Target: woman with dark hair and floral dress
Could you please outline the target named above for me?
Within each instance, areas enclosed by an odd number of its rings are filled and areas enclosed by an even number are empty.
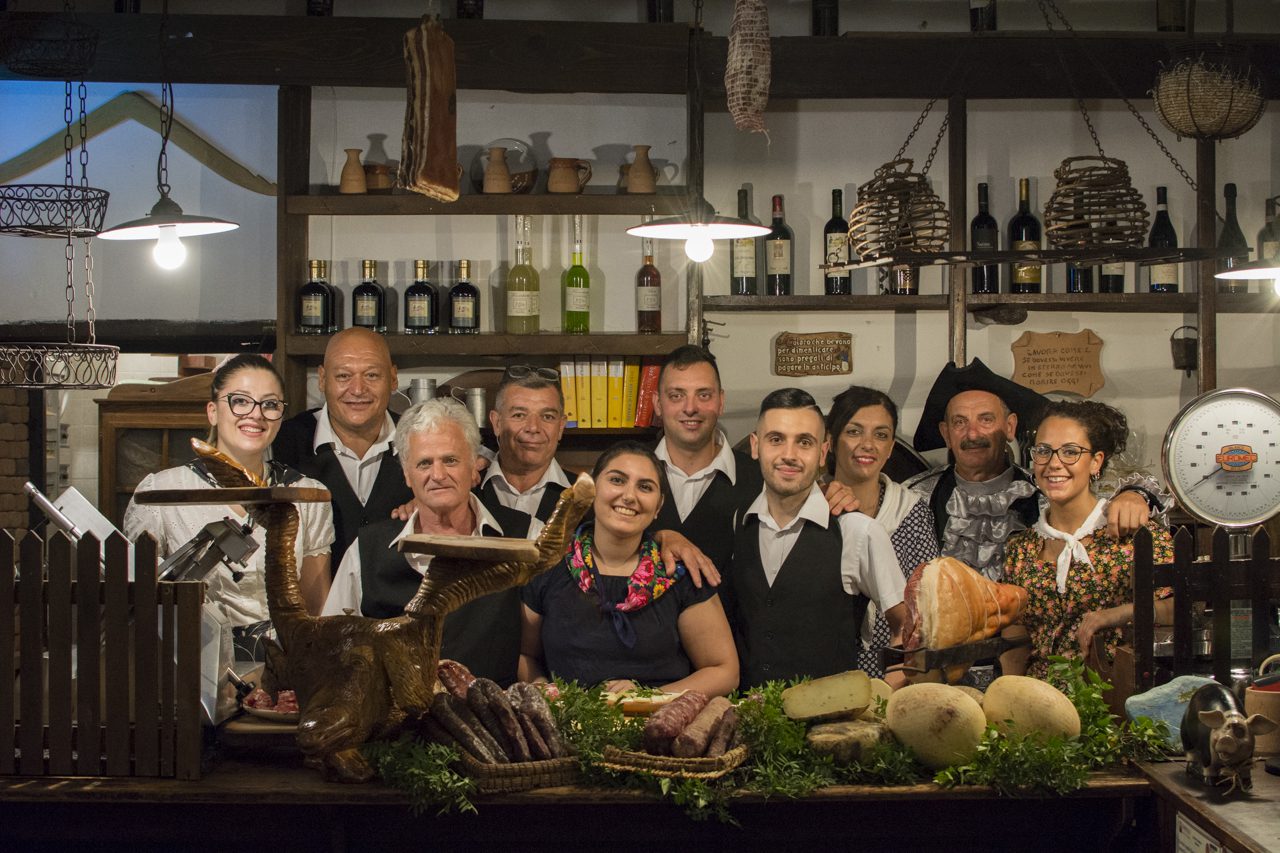
[[[1120,629],[1133,619],[1132,588],[1133,548],[1132,535],[1116,540],[1107,533],[1106,502],[1092,491],[1111,457],[1125,448],[1128,429],[1126,417],[1115,408],[1096,402],[1051,402],[1045,410],[1030,451],[1035,481],[1042,493],[1040,517],[1035,525],[1010,537],[1006,550],[1005,581],[1025,587],[1030,597],[1022,624],[1006,630],[1005,637],[1030,635],[1031,645],[1006,652],[1000,659],[1004,674],[1026,674],[1044,678],[1050,656],[1087,657],[1096,637],[1102,640],[1108,659],[1120,642]],[[1155,563],[1172,562],[1172,543],[1169,531],[1152,520],[1146,526],[1153,536]],[[1156,622],[1172,621],[1170,589],[1156,591]]]
[[[849,487],[859,502],[859,510],[873,518],[886,529],[902,571],[908,577],[916,567],[937,557],[939,552],[934,526],[934,517],[927,502],[918,494],[891,480],[882,472],[894,448],[898,414],[896,405],[885,393],[868,387],[852,386],[836,396],[826,421],[832,448],[828,468],[835,480]],[[875,619],[864,619],[863,650],[859,658],[859,666],[872,677],[884,677],[879,651],[890,643],[890,629],[882,613],[875,612]]]
[[[648,448],[634,442],[621,442],[602,454],[595,467],[596,494],[592,517],[581,525],[560,565],[536,577],[523,589],[522,632],[519,679],[532,682],[553,675],[584,684],[604,684],[608,691],[623,692],[643,686],[675,692],[694,688],[709,695],[725,695],[737,687],[739,677],[738,660],[731,632],[717,592],[711,586],[695,587],[682,564],[664,565],[650,529],[661,506],[665,483],[662,465]]]

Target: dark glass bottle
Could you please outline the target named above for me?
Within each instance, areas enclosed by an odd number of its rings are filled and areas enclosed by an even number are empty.
[[[1157,189],[1156,214],[1147,245],[1154,249],[1176,249],[1178,245],[1176,233],[1168,213],[1167,188],[1160,185]],[[1177,262],[1163,262],[1149,265],[1149,291],[1153,293],[1177,293],[1179,288],[1179,270]]]
[[[758,256],[761,237],[745,237],[732,240],[731,258],[730,293],[734,295],[757,295]],[[748,190],[741,187],[738,191],[738,218],[745,222],[757,223],[750,211]]]
[[[1073,262],[1067,264],[1067,284],[1066,289],[1068,293],[1094,293],[1094,267]]]
[[[811,0],[812,14],[812,36],[839,36],[839,11],[838,0]]]
[[[997,27],[996,22],[996,0],[969,0],[970,27],[972,32],[994,31]]]
[[[772,230],[765,236],[766,262],[766,293],[771,296],[784,296],[792,294],[793,240],[792,231],[785,221],[782,195],[773,195],[772,200]]]
[[[824,227],[824,245],[825,263],[830,264],[847,264],[849,260],[848,235],[848,224],[842,213],[842,189],[832,189],[832,215]],[[836,271],[828,271],[824,278],[824,290],[826,295],[851,295],[851,275],[848,269]]]
[[[970,251],[998,251],[999,234],[998,223],[989,211],[989,188],[987,183],[978,183],[978,212],[972,220],[970,226]],[[971,272],[972,292],[976,294],[992,294],[999,293],[999,268],[997,264],[974,265]]]
[[[1123,293],[1125,286],[1125,262],[1112,260],[1102,263],[1099,269],[1098,292],[1103,293]],[[1105,224],[1108,229],[1116,228],[1116,222],[1110,221]],[[1103,243],[1116,243],[1115,239],[1104,238]]]
[[[469,260],[463,259],[458,262],[458,278],[449,293],[449,334],[478,334],[480,323],[480,292],[469,280]]]
[[[642,334],[656,334],[662,331],[661,298],[661,275],[654,263],[653,247],[651,238],[643,238],[643,263],[636,275],[636,293],[637,331]]]
[[[1186,32],[1187,14],[1186,10],[1187,0],[1156,0],[1156,17],[1157,31],[1164,32]]]
[[[484,15],[484,0],[457,0],[456,9],[456,16],[460,19],[483,19]]]
[[[651,23],[669,23],[674,21],[674,4],[673,0],[647,0],[647,20]]]
[[[919,295],[919,268],[912,266],[903,267],[894,267],[891,271],[888,285],[890,293],[894,295],[910,296]]]
[[[296,333],[316,335],[329,333],[332,322],[332,294],[326,282],[327,263],[322,260],[312,260],[307,263],[309,268],[308,281],[299,289],[296,314],[297,318]]]
[[[1276,205],[1277,197],[1266,199],[1264,225],[1257,235],[1256,253],[1258,261],[1275,261],[1280,259],[1280,225],[1276,221]]]
[[[1041,249],[1041,228],[1040,223],[1031,210],[1029,196],[1029,179],[1023,177],[1019,182],[1019,207],[1017,212],[1008,224],[1008,234],[1009,248],[1015,251],[1037,251]],[[1020,261],[1010,264],[1010,292],[1016,294],[1041,293],[1042,267],[1038,262]]]
[[[377,260],[362,260],[362,282],[353,290],[352,301],[352,325],[370,329],[383,335],[386,331],[386,320],[385,289],[376,279]]]
[[[424,259],[414,260],[414,282],[406,289],[404,297],[404,333],[411,335],[433,335],[438,333],[438,296],[436,288],[429,281],[428,261]]]
[[[1238,268],[1249,261],[1249,247],[1238,222],[1236,208],[1237,191],[1235,183],[1227,183],[1224,187],[1224,195],[1226,207],[1226,217],[1224,226],[1218,240],[1218,249],[1231,251],[1230,255],[1218,260],[1219,272]],[[1231,293],[1248,291],[1248,279],[1228,279],[1219,281],[1219,291]]]

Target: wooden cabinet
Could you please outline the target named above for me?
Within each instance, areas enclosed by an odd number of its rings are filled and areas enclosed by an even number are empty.
[[[206,407],[209,400],[213,373],[207,373],[158,385],[121,384],[112,389],[106,398],[95,400],[99,407],[99,510],[117,526],[121,527],[125,510],[134,491],[146,475],[190,461],[194,456],[190,443],[192,437],[206,439],[210,430]]]

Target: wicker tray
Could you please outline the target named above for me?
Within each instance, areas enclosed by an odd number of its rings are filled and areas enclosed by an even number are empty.
[[[464,752],[461,759],[462,772],[474,781],[478,792],[484,794],[515,792],[547,787],[563,786],[573,783],[580,776],[580,768],[576,756],[546,760],[503,764],[487,764],[479,762]]]
[[[621,750],[612,746],[606,746],[599,766],[613,770],[648,773],[655,776],[672,778],[709,779],[724,776],[741,765],[748,755],[747,745],[740,745],[721,756],[713,758],[679,758],[667,756],[656,756],[647,753]]]

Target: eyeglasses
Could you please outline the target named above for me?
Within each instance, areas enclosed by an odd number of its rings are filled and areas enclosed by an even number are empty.
[[[518,380],[523,379],[532,375],[548,381],[558,381],[560,377],[559,371],[553,368],[535,366],[531,365],[513,365],[506,368],[505,373],[506,378]]]
[[[1085,448],[1072,444],[1067,444],[1057,448],[1053,448],[1046,444],[1038,444],[1029,448],[1030,457],[1038,464],[1048,464],[1056,453],[1064,465],[1071,465],[1078,461],[1082,455],[1094,452],[1089,448]]]
[[[252,413],[255,408],[259,408],[264,419],[271,421],[280,420],[284,415],[286,403],[279,399],[257,400],[244,394],[228,394],[220,398],[226,401],[229,408],[233,415],[240,416],[246,416]]]

